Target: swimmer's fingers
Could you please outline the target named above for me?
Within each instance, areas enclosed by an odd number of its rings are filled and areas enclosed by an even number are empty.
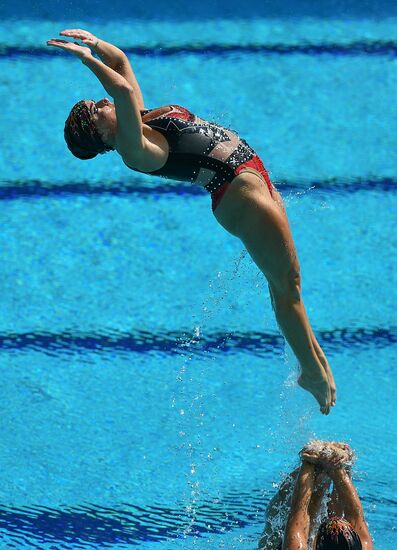
[[[51,39],[46,42],[48,46],[56,47],[64,50],[72,54],[81,59],[92,55],[90,49],[86,47],[81,46],[78,44],[59,39]]]
[[[66,36],[81,41],[88,46],[93,47],[98,41],[97,37],[91,33],[82,29],[66,29],[58,33],[62,36]]]
[[[319,457],[321,454],[321,449],[314,449],[305,445],[302,449],[301,448],[300,454],[303,453],[313,456],[315,456]]]
[[[299,455],[302,461],[305,460],[311,460],[312,458],[311,454],[309,453],[307,453],[301,452]]]
[[[311,449],[308,449],[304,448],[299,452],[300,456],[304,456],[303,455],[312,457],[314,459],[319,459],[320,455],[318,452]]]
[[[58,39],[54,38],[56,39],[51,39],[47,41],[47,45],[57,47],[66,50],[71,50],[70,45],[73,44],[64,40]]]
[[[329,464],[333,467],[338,467],[346,463],[346,458],[348,457],[343,456],[342,457],[336,458],[333,459],[329,461]]]
[[[330,469],[334,469],[342,467],[348,464],[349,462],[349,457],[347,453],[345,452],[337,452],[339,453],[334,453],[329,456],[326,456],[322,457],[322,463],[324,467],[325,468]]]
[[[339,457],[343,455],[347,454],[345,449],[335,445],[333,442],[324,442],[321,452],[322,456],[331,458],[334,457]]]
[[[320,460],[318,456],[314,454],[307,452],[301,452],[300,455],[301,460],[304,461],[309,462],[313,464],[320,464]]]
[[[351,451],[351,449],[349,445],[345,443],[332,441],[327,444],[330,447],[337,450],[344,451]]]
[[[353,450],[349,444],[342,442],[332,442],[333,446],[346,453],[350,462],[354,462],[356,458],[356,456]]]

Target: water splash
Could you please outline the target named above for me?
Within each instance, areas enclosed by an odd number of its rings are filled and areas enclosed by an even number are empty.
[[[239,255],[230,271],[218,272],[215,278],[209,282],[209,292],[203,304],[199,319],[193,328],[192,333],[178,340],[178,348],[180,352],[181,364],[177,371],[175,380],[176,384],[171,400],[171,407],[175,413],[174,417],[178,432],[180,443],[178,449],[185,457],[184,464],[184,474],[186,482],[186,490],[183,498],[187,520],[181,532],[181,537],[189,537],[189,544],[194,548],[200,535],[196,532],[199,503],[205,500],[206,488],[201,481],[204,476],[204,471],[208,462],[215,462],[218,449],[206,440],[205,429],[206,406],[209,401],[209,397],[201,387],[197,385],[197,375],[204,381],[209,360],[215,359],[209,355],[202,357],[198,365],[194,361],[198,348],[203,346],[203,336],[207,326],[229,294],[232,283],[239,275],[240,268],[248,252],[244,250]],[[193,366],[200,369],[193,372]]]
[[[300,449],[310,438],[314,438],[314,434],[309,427],[309,423],[315,410],[314,402],[312,407],[307,407],[307,395],[300,387],[297,382],[299,375],[299,366],[295,357],[290,347],[285,343],[284,363],[288,369],[287,376],[284,382],[282,390],[280,394],[280,407],[279,422],[274,431],[277,435],[282,446],[282,450],[286,457],[297,457],[297,453]]]

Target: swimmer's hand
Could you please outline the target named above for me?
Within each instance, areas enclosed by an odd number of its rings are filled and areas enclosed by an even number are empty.
[[[70,37],[80,41],[90,48],[94,48],[98,43],[99,39],[91,33],[85,30],[81,29],[66,29],[58,33],[62,36]]]
[[[355,459],[355,455],[350,446],[344,443],[332,442],[328,442],[313,440],[303,447],[300,454],[301,459],[318,465],[326,469],[327,470],[342,467],[346,468],[352,465]]]
[[[82,46],[76,43],[54,38],[47,41],[47,45],[60,48],[69,52],[77,57],[82,60],[89,57],[93,57],[91,51],[89,47]]]

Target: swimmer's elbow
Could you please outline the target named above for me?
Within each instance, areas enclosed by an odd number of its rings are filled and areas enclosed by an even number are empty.
[[[128,83],[123,77],[123,80],[119,79],[121,80],[115,84],[113,88],[113,93],[112,95],[114,99],[119,98],[117,99],[121,99],[127,96],[133,96],[134,94],[134,90],[130,83]]]

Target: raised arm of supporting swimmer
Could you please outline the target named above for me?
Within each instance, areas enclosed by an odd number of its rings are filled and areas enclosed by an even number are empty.
[[[373,550],[374,546],[365,519],[363,510],[360,499],[349,474],[344,468],[338,468],[334,469],[329,469],[328,473],[332,480],[338,496],[338,503],[343,510],[346,520],[350,522],[353,527],[360,537],[363,549],[368,550]]]
[[[63,36],[79,40],[96,53],[105,64],[125,78],[133,88],[139,109],[144,110],[144,102],[141,90],[126,54],[120,49],[112,44],[101,39],[86,30],[80,29],[66,29],[59,33]]]
[[[291,508],[286,527],[282,550],[308,550],[308,540],[310,525],[310,517],[308,508],[312,497],[314,487],[315,465],[304,461],[301,466],[298,477],[295,484],[294,491],[292,497]]]

